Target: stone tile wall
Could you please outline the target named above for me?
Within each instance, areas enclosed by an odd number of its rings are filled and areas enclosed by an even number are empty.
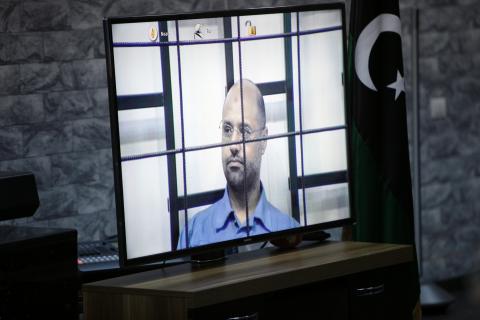
[[[480,269],[480,265],[474,265],[474,258],[480,251],[480,161],[480,109],[480,1],[472,0],[459,0],[441,1],[419,1],[419,52],[420,102],[421,178],[423,276],[425,280],[437,280],[459,276]]]
[[[102,22],[104,16],[150,14],[183,11],[195,11],[258,6],[256,1],[231,2],[220,0],[183,2],[156,0],[0,0],[0,170],[27,170],[35,172],[42,205],[33,218],[15,220],[9,223],[43,226],[73,227],[78,229],[80,240],[100,239],[116,233],[114,198]],[[480,193],[480,126],[476,123],[480,113],[480,0],[401,0],[403,29],[405,70],[407,82],[407,101],[411,102],[411,62],[412,8],[420,8],[420,61],[421,157],[422,182],[423,278],[427,280],[437,280],[465,274],[473,268],[473,256],[480,244],[480,205],[475,201]],[[272,0],[263,4],[297,4],[294,0],[276,1]]]
[[[6,1],[0,0],[0,170],[26,170],[34,172],[37,180],[41,205],[33,218],[19,219],[10,223],[32,225],[76,228],[79,232],[79,240],[100,239],[116,233],[116,227],[108,105],[102,21],[103,15],[136,13],[129,1],[87,1],[75,0]],[[155,1],[148,1],[149,9],[153,7]]]

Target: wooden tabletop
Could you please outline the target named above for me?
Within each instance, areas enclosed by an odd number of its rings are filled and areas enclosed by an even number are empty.
[[[183,298],[188,306],[193,308],[215,303],[219,303],[249,296],[343,276],[360,272],[412,261],[413,251],[411,246],[390,244],[382,244],[355,242],[335,242],[329,241],[321,244],[309,245],[289,251],[283,251],[273,248],[264,249],[247,255],[229,258],[224,263],[205,268],[195,268],[189,264],[159,269],[83,285],[83,293],[100,293],[165,296]]]

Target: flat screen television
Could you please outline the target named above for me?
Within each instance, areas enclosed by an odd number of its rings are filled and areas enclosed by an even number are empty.
[[[354,220],[350,202],[348,132],[345,99],[345,20],[344,5],[340,3],[157,16],[113,17],[104,19],[118,232],[121,265],[146,263],[303,233],[350,224]]]

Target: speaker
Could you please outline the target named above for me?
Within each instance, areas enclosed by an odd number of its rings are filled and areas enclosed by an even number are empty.
[[[39,206],[39,199],[34,175],[29,172],[0,172],[0,192],[2,200],[0,202],[0,221],[33,216]]]

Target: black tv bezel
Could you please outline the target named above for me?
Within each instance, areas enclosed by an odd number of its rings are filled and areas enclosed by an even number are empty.
[[[346,83],[347,61],[345,9],[344,3],[328,3],[300,5],[268,7],[188,13],[104,18],[103,23],[104,30],[110,116],[115,193],[120,267],[159,262],[190,255],[195,255],[210,251],[236,246],[282,238],[293,235],[304,234],[327,229],[355,224],[356,216],[353,204],[353,192],[351,164],[350,120],[347,103],[347,88]],[[319,10],[340,10],[342,22],[343,58],[344,97],[346,141],[347,167],[347,177],[348,181],[350,217],[343,219],[269,233],[224,241],[191,248],[166,252],[128,259],[127,256],[124,206],[119,134],[117,104],[112,33],[112,24],[119,23],[153,22],[160,21],[211,18],[216,18],[228,16],[232,17],[237,16],[279,13],[287,13]]]

